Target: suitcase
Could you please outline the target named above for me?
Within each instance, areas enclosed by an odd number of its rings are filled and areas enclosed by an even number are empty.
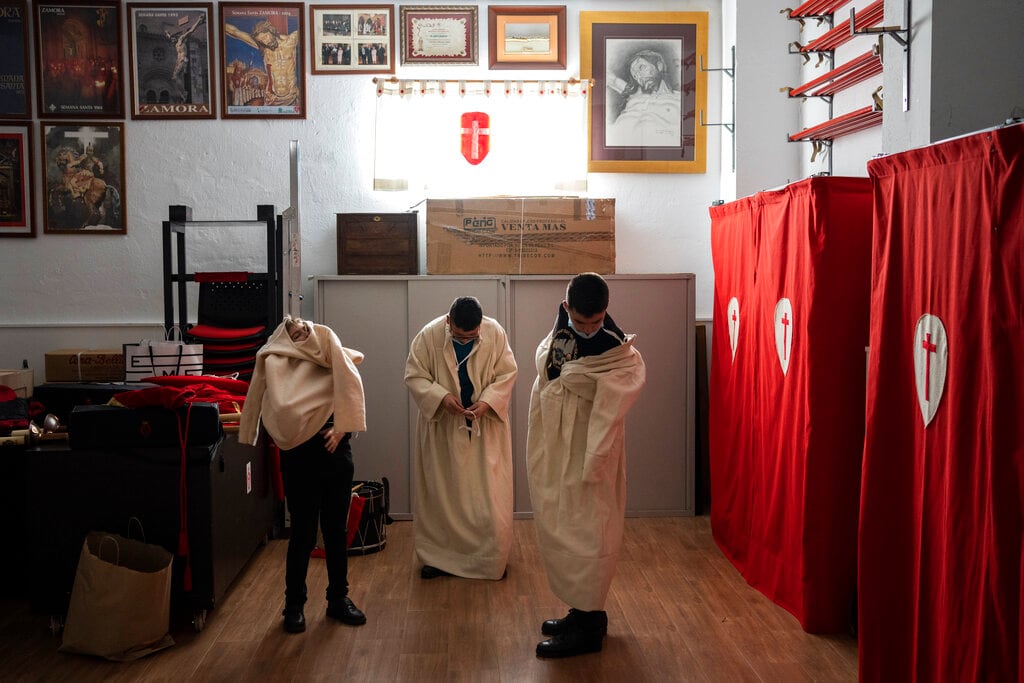
[[[156,386],[148,383],[99,383],[49,382],[34,387],[33,399],[42,404],[46,412],[54,414],[65,426],[72,410],[77,405],[106,405],[114,395],[127,391]]]
[[[175,410],[160,407],[128,408],[117,406],[76,406],[72,410],[67,423],[69,444],[72,449],[146,447],[171,447],[180,446],[180,434],[188,425],[188,446],[209,445],[219,440],[223,434],[219,416],[219,409],[216,404],[197,402]]]

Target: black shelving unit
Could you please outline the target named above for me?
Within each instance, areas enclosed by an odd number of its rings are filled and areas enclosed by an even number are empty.
[[[257,205],[257,219],[222,221],[195,221],[191,207],[181,205],[169,205],[168,220],[163,222],[163,252],[165,333],[169,335],[176,326],[186,338],[189,334],[188,287],[191,282],[200,286],[199,307],[195,318],[198,323],[225,328],[242,328],[258,323],[266,328],[264,339],[283,317],[283,251],[281,219],[273,205]],[[218,273],[197,273],[188,271],[186,261],[187,234],[190,230],[234,227],[241,225],[251,225],[265,230],[267,265],[265,272],[225,273],[223,281],[218,281]],[[206,374],[222,374],[219,367],[203,367]]]

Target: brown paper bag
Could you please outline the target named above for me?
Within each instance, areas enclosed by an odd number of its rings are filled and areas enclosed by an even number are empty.
[[[83,545],[71,595],[60,651],[96,655],[118,661],[134,660],[174,644],[169,634],[170,600],[173,555],[163,548],[113,534],[93,532],[87,535]]]

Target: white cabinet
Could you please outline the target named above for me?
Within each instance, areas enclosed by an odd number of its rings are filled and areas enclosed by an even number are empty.
[[[519,368],[512,410],[516,517],[532,515],[525,466],[525,450],[530,392],[535,379],[534,354],[539,341],[550,331],[570,276],[321,276],[314,278],[316,320],[333,328],[344,344],[367,354],[360,368],[365,386],[368,430],[353,442],[357,479],[389,478],[392,516],[402,520],[412,517],[411,457],[417,413],[403,382],[404,368],[411,339],[427,321],[446,313],[454,297],[472,294],[480,300],[485,314],[498,320],[507,330]],[[638,335],[636,344],[647,364],[647,384],[627,420],[627,514],[634,516],[681,516],[694,514],[694,358],[695,312],[694,275],[606,275],[611,292],[610,314],[624,331]]]

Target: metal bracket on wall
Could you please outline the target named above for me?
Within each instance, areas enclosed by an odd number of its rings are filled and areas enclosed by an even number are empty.
[[[911,0],[904,0],[904,26],[899,27],[891,26],[882,26],[862,28],[857,28],[855,11],[851,8],[850,15],[850,35],[879,34],[889,35],[903,47],[904,55],[903,94],[903,111],[909,111],[910,104],[909,95],[911,55],[910,51],[911,37],[910,33],[911,21]]]
[[[736,94],[735,79],[736,65],[735,46],[731,47],[731,58],[732,66],[729,68],[705,68],[703,62],[703,53],[700,57],[700,70],[703,72],[710,72],[717,71],[724,72],[732,81],[732,123],[706,123],[704,120],[704,111],[700,110],[700,125],[705,127],[712,126],[720,126],[726,128],[732,135],[732,170],[735,171],[736,165],[736,149],[735,132],[736,110]]]

